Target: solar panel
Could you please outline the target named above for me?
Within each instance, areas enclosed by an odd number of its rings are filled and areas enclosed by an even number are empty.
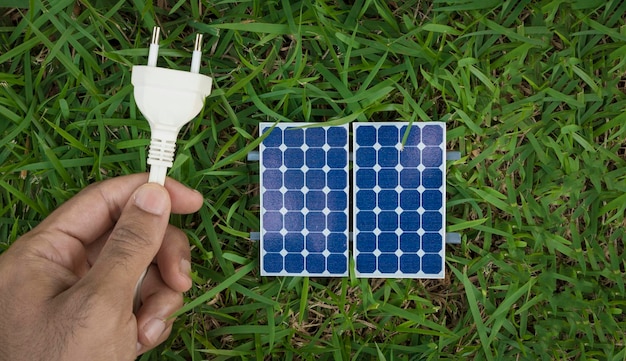
[[[261,198],[260,202],[261,212],[261,274],[265,276],[347,276],[348,269],[348,126],[316,127],[306,127],[307,123],[288,124],[260,123],[260,135],[267,133],[259,148]]]
[[[357,277],[424,278],[440,278],[444,277],[445,215],[445,124],[437,122],[413,123],[410,129],[407,123],[353,123],[353,148],[354,154],[353,177],[353,230],[354,234],[353,251]]]

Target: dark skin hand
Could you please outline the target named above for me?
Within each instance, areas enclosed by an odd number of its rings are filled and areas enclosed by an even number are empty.
[[[112,179],[89,186],[60,207],[35,228],[18,239],[0,258],[0,360],[133,360],[140,354],[162,343],[170,334],[173,321],[169,316],[184,304],[182,294],[191,287],[190,270],[190,250],[187,238],[182,231],[168,223],[171,213],[184,214],[195,212],[202,206],[202,195],[171,179],[166,180],[165,187],[155,184],[146,184],[146,173]],[[138,280],[148,266],[148,272],[140,291],[142,306],[134,313],[133,300]]]

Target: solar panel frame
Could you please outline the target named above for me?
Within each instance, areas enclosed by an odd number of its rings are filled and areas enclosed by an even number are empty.
[[[353,236],[352,253],[357,278],[426,278],[439,279],[445,277],[445,186],[445,146],[446,134],[445,122],[406,123],[402,122],[381,122],[377,123],[353,123],[352,147],[354,154],[352,174],[353,179],[352,196],[354,203],[352,210]],[[393,199],[394,190],[398,197]]]
[[[349,253],[348,235],[349,231],[349,125],[337,126],[314,127],[315,123],[274,123],[262,122],[259,129],[261,136],[267,131],[272,131],[259,145],[260,189],[260,238],[260,263],[262,276],[308,276],[343,277],[348,275]],[[324,140],[319,139],[323,132]]]

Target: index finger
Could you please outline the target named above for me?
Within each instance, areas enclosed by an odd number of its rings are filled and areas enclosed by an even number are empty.
[[[115,225],[130,197],[138,187],[147,182],[149,176],[145,173],[118,177],[103,181],[89,186],[80,192],[57,209],[38,226],[62,232],[79,240],[85,244],[89,244],[107,232]],[[165,183],[165,187],[170,195],[172,206],[172,213],[183,214],[193,213],[201,207],[203,199],[201,194],[168,177]]]

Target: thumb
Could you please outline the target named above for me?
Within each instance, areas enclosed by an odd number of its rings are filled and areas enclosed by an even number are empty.
[[[155,183],[149,183],[141,186],[132,194],[122,212],[98,258],[86,278],[95,277],[88,281],[103,285],[108,284],[117,290],[126,289],[132,293],[139,278],[152,261],[161,246],[169,220],[171,205],[169,194],[165,188]]]

